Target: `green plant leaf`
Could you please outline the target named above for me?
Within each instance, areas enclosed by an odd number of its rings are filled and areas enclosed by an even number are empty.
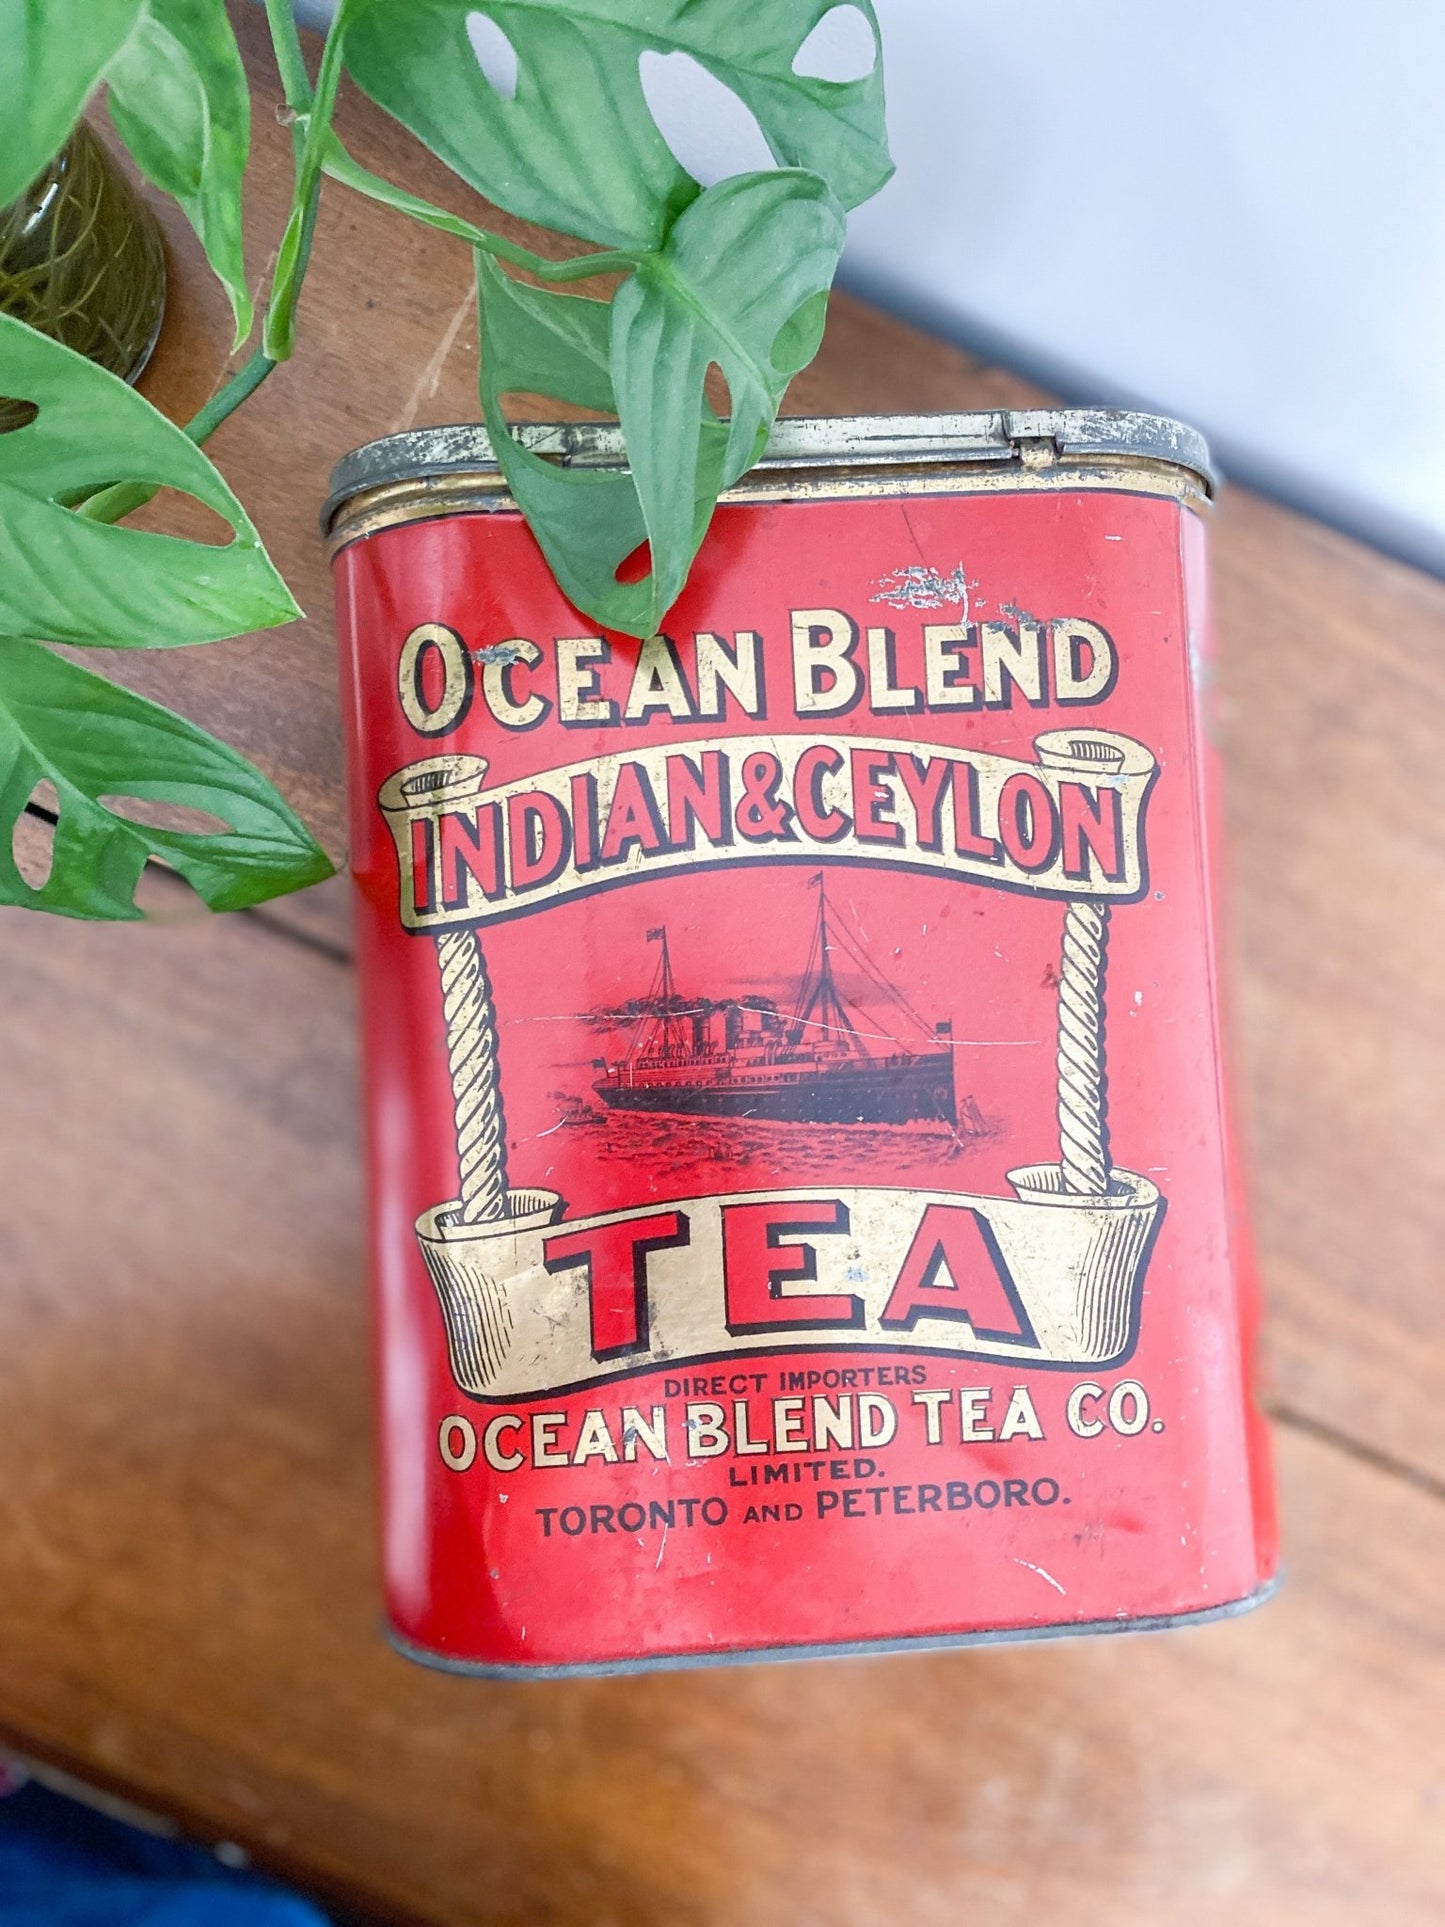
[[[584,408],[615,413],[609,366],[610,308],[605,302],[531,288],[511,279],[486,253],[476,256],[481,342],[481,400],[488,433],[511,488],[561,587],[576,605],[599,614],[592,592],[598,581],[621,592],[603,619],[616,628],[626,626],[617,616],[644,607],[645,598],[615,582],[615,568],[646,534],[630,475],[563,467],[524,447],[511,434],[502,401],[508,392],[523,389]]]
[[[331,863],[272,785],[242,757],[189,722],[29,641],[0,640],[0,901],[85,919],[134,920],[144,915],[134,904],[135,887],[150,856],[158,856],[185,878],[213,911],[238,909],[310,885],[332,873]],[[14,861],[13,840],[16,822],[42,779],[53,783],[59,802],[50,875],[38,890],[28,885]],[[223,820],[231,829],[211,832],[157,828],[130,820],[101,804],[101,797],[178,804]]]
[[[503,403],[508,392],[523,390],[596,411],[617,412],[610,371],[610,303],[532,288],[510,279],[486,254],[477,255],[481,331],[481,395],[484,419],[509,485],[560,586],[576,606],[609,627],[645,636],[656,629],[652,580],[622,583],[615,578],[619,565],[646,539],[647,529],[632,476],[625,471],[568,467],[529,448],[511,434]],[[701,431],[699,465],[719,473],[728,435],[709,412]],[[696,541],[702,539],[715,495],[705,489],[697,510]]]
[[[707,528],[718,493],[759,458],[788,380],[815,352],[844,230],[843,212],[821,179],[797,169],[738,177],[705,191],[679,219],[665,248],[647,257],[608,304],[523,286],[479,254],[483,416],[510,486],[562,588],[577,606],[608,627],[643,636],[653,634],[679,593]],[[508,431],[503,398],[520,390],[621,416],[631,473],[567,468],[520,444]],[[713,362],[722,368],[731,393],[732,418],[720,424],[707,404],[704,380]],[[639,580],[619,583],[616,570],[645,540],[650,546],[651,571]]]
[[[843,210],[823,180],[800,169],[737,176],[708,189],[677,221],[663,250],[646,258],[612,300],[611,371],[621,422],[652,553],[654,627],[682,589],[701,536],[695,522],[699,483],[714,496],[759,460],[788,382],[816,351],[846,226]],[[711,452],[700,465],[700,433],[706,405],[703,385],[712,362],[721,368],[732,400],[726,447],[716,480]]]
[[[291,621],[300,612],[244,511],[211,462],[187,436],[119,378],[0,313],[0,394],[33,402],[40,413],[29,425],[0,436],[0,634],[108,647],[174,646],[213,640]],[[230,543],[218,545],[97,523],[62,506],[119,481],[183,490],[222,516],[235,532]]]
[[[180,203],[232,303],[238,347],[250,331],[254,309],[246,284],[241,221],[242,185],[250,139],[250,89],[223,0],[149,0],[146,13],[107,71],[109,110],[118,132],[146,177]]]
[[[22,194],[65,142],[87,98],[107,66],[124,45],[144,10],[145,0],[0,0],[0,207]]]
[[[486,387],[494,398],[512,389],[524,389],[606,414],[616,413],[610,366],[611,309],[609,302],[535,288],[514,280],[486,255],[478,253],[477,262],[485,344],[495,363]]]
[[[609,247],[651,249],[661,246],[674,219],[700,190],[669,149],[646,104],[638,65],[643,52],[688,53],[752,110],[779,164],[818,172],[847,207],[877,191],[892,171],[886,144],[880,62],[864,80],[833,82],[797,75],[791,66],[802,44],[834,0],[489,0],[348,0],[346,65],[360,86],[480,192],[514,215]],[[505,34],[518,59],[516,95],[508,100],[486,79],[468,38],[467,17],[480,12]],[[875,31],[871,0],[855,0]]]
[[[295,132],[299,142],[291,213],[276,258],[263,333],[263,352],[274,361],[287,360],[293,351],[296,312],[313,245],[323,171],[328,152],[335,144],[330,125],[343,70],[342,55],[347,16],[347,0],[340,0],[323,48],[314,90],[304,113],[298,113]]]

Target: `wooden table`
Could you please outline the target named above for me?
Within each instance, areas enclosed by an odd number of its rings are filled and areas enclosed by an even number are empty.
[[[14,1744],[249,1848],[260,1861],[389,1920],[638,1927],[1104,1920],[1117,1927],[1435,1924],[1445,1917],[1445,1666],[1442,1662],[1445,1134],[1445,586],[1237,490],[1218,514],[1238,1018],[1258,1228],[1271,1309],[1266,1380],[1278,1438],[1288,1569],[1279,1601],[1249,1619],[1160,1637],[544,1686],[464,1683],[410,1667],[382,1643],[374,1568],[367,1342],[356,1162],[352,975],[341,886],[254,914],[210,921],[169,885],[149,928],[83,927],[7,911],[0,919],[5,1182],[0,1222],[0,1733]],[[297,359],[214,444],[311,617],[281,634],[114,666],[258,755],[336,848],[341,807],[327,574],[312,519],[334,456],[383,431],[476,415],[467,251],[329,190]],[[790,398],[800,411],[955,409],[1028,400],[1019,381],[841,298],[821,357]],[[183,416],[215,385],[225,359],[225,317],[186,234],[171,225],[179,286],[150,390]],[[442,172],[352,99],[344,129],[360,159],[446,198]],[[262,106],[252,201],[258,269],[279,231],[287,144]],[[259,70],[258,22],[245,7],[241,25]]]

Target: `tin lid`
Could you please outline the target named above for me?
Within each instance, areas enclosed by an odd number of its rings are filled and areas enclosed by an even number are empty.
[[[955,414],[780,417],[757,468],[767,470],[850,467],[970,464],[1020,460],[1025,450],[1047,444],[1060,459],[1102,456],[1168,464],[1194,473],[1212,497],[1218,487],[1207,444],[1200,432],[1163,416],[1112,409],[987,410]],[[342,504],[359,492],[399,482],[500,471],[488,432],[478,424],[416,429],[376,440],[345,455],[336,466],[321,516],[324,533]],[[517,423],[515,433],[523,447],[568,468],[614,468],[626,465],[621,429],[615,422]]]

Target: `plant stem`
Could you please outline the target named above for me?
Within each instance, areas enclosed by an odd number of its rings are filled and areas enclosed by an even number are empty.
[[[521,268],[545,282],[564,283],[609,273],[627,273],[636,268],[642,256],[630,250],[608,250],[553,261],[524,247],[443,210],[373,174],[353,160],[333,133],[326,143],[324,171],[342,185],[464,241],[486,253]]]
[[[185,433],[199,446],[261,385],[277,364],[258,347],[241,367],[185,427]]]
[[[297,111],[297,160],[293,204],[277,262],[276,277],[268,306],[262,343],[185,427],[184,433],[199,446],[256,391],[293,347],[295,311],[311,255],[322,177],[322,161],[341,74],[341,7],[327,37],[314,95],[306,71],[288,0],[265,0],[287,103]],[[121,483],[102,489],[76,505],[76,512],[91,520],[111,524],[149,503],[158,491],[153,485]]]
[[[631,273],[645,256],[638,253],[622,250],[600,251],[559,261],[534,256],[497,236],[487,236],[491,251],[524,267],[544,282],[565,283],[608,273]]]
[[[184,433],[200,446],[267,378],[277,364],[258,347],[242,366],[186,425]],[[120,483],[101,490],[76,506],[76,512],[91,520],[109,524],[115,522],[149,502],[157,492],[156,488],[141,483]]]
[[[306,113],[311,106],[312,92],[294,16],[292,0],[265,0],[266,10],[274,52],[287,105],[297,116]]]

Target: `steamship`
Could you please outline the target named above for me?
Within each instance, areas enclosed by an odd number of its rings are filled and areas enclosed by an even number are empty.
[[[638,1019],[626,1050],[617,1061],[596,1060],[595,1094],[611,1109],[833,1124],[957,1120],[951,1022],[927,1025],[876,968],[861,941],[830,913],[823,874],[811,879],[819,897],[810,953],[795,1007],[787,1017],[773,1001],[756,995],[725,1001],[682,996],[677,990],[665,925],[646,932],[647,941],[660,944],[660,958],[648,994],[637,1003]],[[871,1049],[835,979],[834,946],[847,956],[920,1037],[916,1046],[888,1037],[886,1050]]]

